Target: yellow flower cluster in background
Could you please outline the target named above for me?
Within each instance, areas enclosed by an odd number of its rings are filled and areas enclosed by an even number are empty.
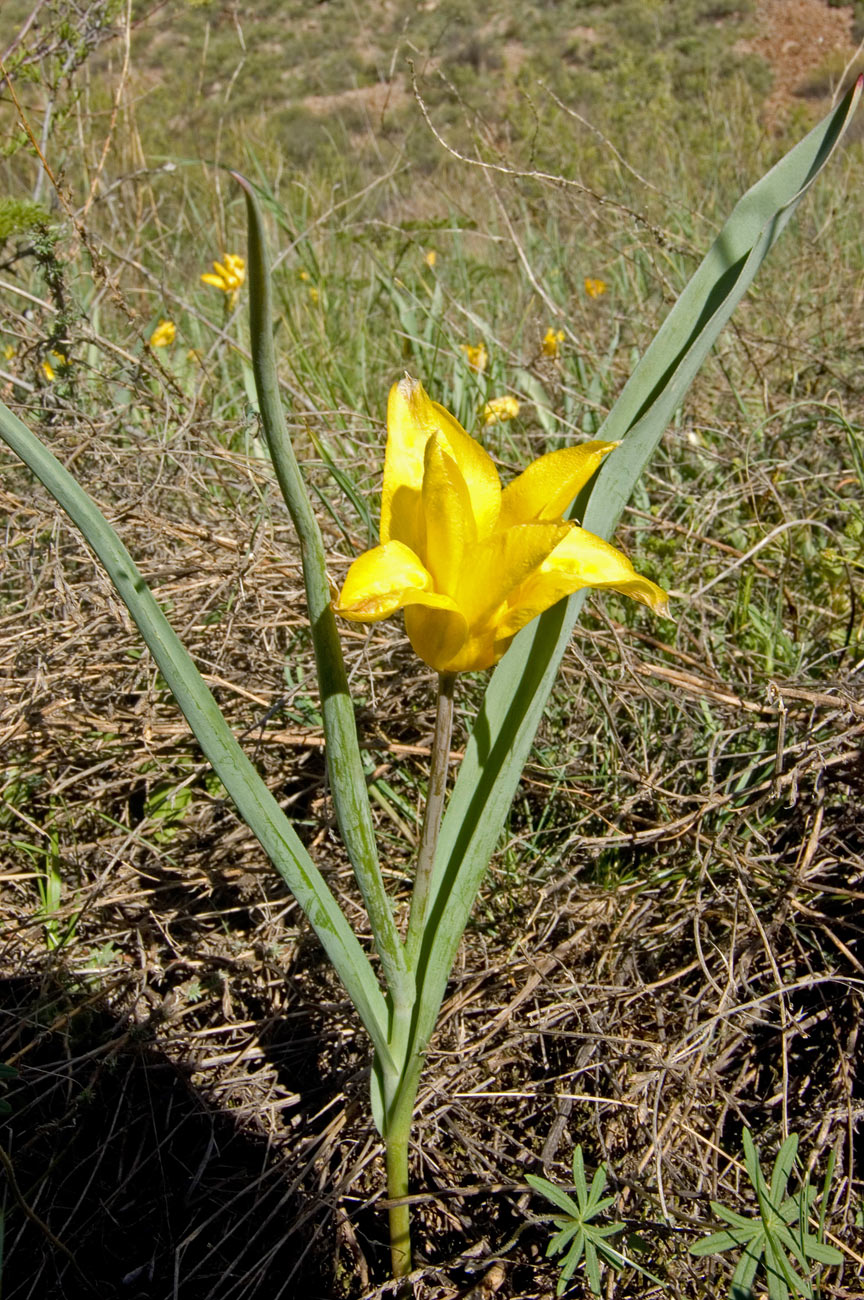
[[[510,420],[518,415],[520,408],[518,400],[513,395],[502,395],[485,403],[482,414],[484,425],[489,425]]]
[[[437,251],[434,249],[430,249],[426,251],[424,259],[427,265],[430,269],[434,269],[437,261]]]
[[[176,326],[172,321],[165,319],[160,319],[159,323],[151,335],[149,341],[150,348],[156,348],[165,347],[173,344],[176,338]]]
[[[213,272],[206,272],[201,275],[202,282],[220,289],[228,298],[229,306],[234,308],[239,290],[245,282],[245,261],[242,257],[230,253],[225,255],[223,262],[213,261]]]
[[[605,281],[598,278],[586,277],[584,281],[584,286],[586,293],[590,298],[594,299],[601,296],[606,293],[608,287]]]
[[[313,284],[309,284],[307,289],[309,300],[314,304],[318,304],[320,296],[319,289]],[[301,281],[308,282],[311,280],[310,273],[304,269],[299,270],[299,277]]]
[[[563,330],[556,330],[550,326],[547,330],[542,340],[541,349],[543,355],[552,358],[558,358],[560,350],[560,345],[565,339],[565,334]]]
[[[469,366],[476,371],[481,372],[485,370],[488,360],[488,354],[484,343],[481,342],[475,345],[467,344],[461,344],[460,346],[466,357]]]

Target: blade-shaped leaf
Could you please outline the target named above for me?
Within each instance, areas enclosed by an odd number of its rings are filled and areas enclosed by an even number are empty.
[[[730,1289],[730,1300],[752,1300],[752,1285],[758,1266],[763,1254],[765,1243],[764,1234],[760,1234],[759,1238],[750,1244],[741,1257],[734,1273]]]
[[[0,436],[40,480],[72,520],[100,560],[143,637],[201,747],[243,817],[303,909],[342,980],[378,1051],[388,1058],[386,1005],[375,975],[355,935],[327,885],[287,818],[233,735],[188,652],[177,637],[126,548],[96,505],[55,457],[6,406],[0,402]]]
[[[353,707],[330,592],[321,533],[301,475],[286,424],[278,382],[273,334],[271,277],[268,251],[260,209],[250,182],[237,173],[232,173],[245,193],[248,222],[248,257],[251,351],[261,421],[276,477],[299,541],[326,743],[326,758],[337,821],[363,897],[389,988],[399,1002],[408,1000],[405,956],[379,866],[375,834],[357,735]]]
[[[591,1291],[596,1296],[601,1295],[600,1284],[600,1272],[597,1251],[594,1245],[590,1240],[586,1240],[585,1247],[585,1269]]]
[[[829,1266],[840,1266],[844,1261],[844,1257],[841,1251],[827,1243],[820,1240],[813,1235],[807,1234],[803,1242],[803,1253],[807,1258]],[[801,1260],[802,1264],[806,1261]]]
[[[625,441],[601,469],[584,516],[585,527],[607,538],[612,532],[635,484],[696,373],[806,191],[824,167],[843,134],[860,96],[860,81],[833,112],[743,196],[636,369],[597,436]],[[556,673],[584,599],[584,591],[560,603],[522,631],[491,677],[440,832],[425,939],[418,964],[421,999],[414,1038],[417,1051],[431,1035],[458,945],[483,874],[500,835]]]
[[[689,1253],[697,1257],[703,1257],[727,1250],[740,1248],[755,1237],[764,1235],[761,1222],[747,1230],[720,1230],[692,1244],[689,1248]]]
[[[584,1234],[581,1225],[576,1221],[570,1220],[568,1224],[552,1237],[547,1245],[546,1256],[550,1257],[563,1252],[573,1239],[573,1250],[577,1252],[577,1260],[581,1253]]]

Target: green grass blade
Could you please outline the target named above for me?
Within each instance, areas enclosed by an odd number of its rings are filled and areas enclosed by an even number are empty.
[[[639,364],[596,437],[625,439],[601,470],[584,515],[585,526],[601,536],[610,536],[635,484],[687,388],[800,201],[827,162],[843,134],[860,97],[860,80],[832,113],[799,143],[739,201],[712,247]],[[484,872],[501,832],[563,653],[586,594],[581,591],[525,628],[495,671],[486,692],[441,829],[433,879],[426,938],[418,961],[423,986],[414,1043],[424,1044],[432,1033],[457,947]]]
[[[193,661],[175,633],[124,545],[98,508],[57,459],[7,407],[0,402],[0,436],[40,480],[73,521],[101,561],[119,595],[129,611],[206,756],[221,779],[231,798],[303,909],[344,984],[380,1055],[389,1060],[387,1041],[387,1007],[374,972],[344,914],[287,818],[233,735]]]
[[[310,503],[288,433],[279,390],[272,325],[271,284],[269,261],[260,208],[248,180],[232,172],[245,194],[248,219],[248,258],[251,352],[261,420],[276,476],[299,539],[324,726],[327,762],[336,817],[365,903],[388,985],[399,1003],[407,997],[405,955],[382,878],[354,714],[326,571],[324,547],[318,523]]]

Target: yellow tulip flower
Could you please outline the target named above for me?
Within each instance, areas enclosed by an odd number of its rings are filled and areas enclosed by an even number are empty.
[[[239,290],[245,281],[245,260],[241,257],[230,253],[225,255],[223,262],[213,261],[213,272],[203,273],[200,278],[205,283],[219,289],[228,296],[229,306],[233,308]]]
[[[53,360],[53,365],[47,356],[42,360],[42,369],[46,379],[50,382],[53,383],[57,376],[57,369],[63,369],[67,368],[69,364],[67,356],[63,353],[56,350],[52,350],[50,356]]]
[[[663,612],[667,597],[659,586],[637,574],[623,553],[561,515],[616,443],[595,441],[545,454],[502,490],[497,470],[488,454],[444,408],[430,399],[420,383],[407,376],[390,389],[379,546],[359,556],[351,566],[333,610],[354,622],[377,622],[404,608],[407,634],[416,653],[439,674],[482,670],[498,662],[521,627],[563,598],[584,587],[612,588]]]
[[[493,399],[484,404],[482,415],[484,424],[489,425],[510,420],[519,415],[520,405],[517,399],[511,395],[504,395]]]
[[[173,344],[176,338],[176,326],[171,320],[161,319],[158,325],[151,335],[149,341],[150,348],[156,348],[165,347]]]

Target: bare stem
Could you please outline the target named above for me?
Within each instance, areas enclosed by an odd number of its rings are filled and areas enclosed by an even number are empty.
[[[452,729],[456,674],[441,673],[439,679],[436,721],[432,747],[428,791],[414,884],[406,944],[406,954],[409,966],[413,964],[422,939],[427,912],[434,859],[445,801]]]

